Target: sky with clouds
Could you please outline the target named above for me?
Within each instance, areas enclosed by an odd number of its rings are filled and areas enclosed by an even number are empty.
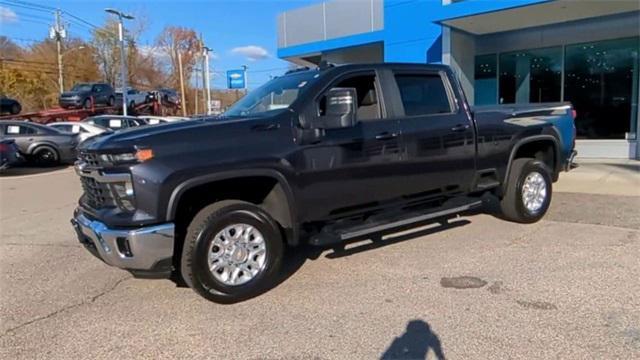
[[[214,71],[213,84],[216,88],[226,86],[224,71],[247,65],[249,70],[250,87],[255,87],[269,79],[269,75],[279,75],[285,71],[288,63],[277,58],[277,15],[281,12],[319,2],[319,0],[152,0],[25,0],[25,2],[60,9],[92,24],[101,25],[109,15],[104,12],[104,8],[115,8],[132,14],[146,24],[139,46],[146,52],[157,52],[153,45],[157,36],[165,26],[182,26],[192,28],[203,36],[207,46],[213,50],[211,65]],[[48,29],[54,21],[52,11],[43,11],[19,1],[0,0],[0,34],[10,38],[20,45],[27,46],[34,41],[48,36]],[[90,27],[75,18],[64,16],[69,36],[89,38]],[[132,22],[125,26],[136,26]]]

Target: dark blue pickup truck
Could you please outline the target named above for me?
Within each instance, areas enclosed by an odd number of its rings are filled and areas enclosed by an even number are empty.
[[[92,138],[82,143],[76,168],[84,190],[72,222],[83,245],[103,261],[142,277],[168,277],[176,274],[201,295],[216,302],[235,302],[264,291],[276,280],[286,246],[294,247],[304,242],[323,247],[431,221],[442,221],[483,205],[483,198],[498,199],[503,219],[530,224],[542,218],[550,205],[553,182],[573,164],[575,132],[572,107],[568,104],[541,104],[534,106],[503,106],[471,109],[453,72],[444,65],[394,64],[330,66],[290,72],[261,86],[240,100],[222,116],[120,131]]]

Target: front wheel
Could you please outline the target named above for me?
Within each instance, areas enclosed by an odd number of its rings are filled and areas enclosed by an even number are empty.
[[[514,160],[512,164],[508,180],[506,193],[500,203],[501,211],[504,218],[511,221],[522,223],[533,223],[539,221],[546,213],[550,205],[552,196],[552,186],[551,171],[546,164],[541,161],[530,158],[520,158]]]
[[[110,96],[108,99],[108,101],[107,105],[110,107],[116,106],[115,105],[115,98],[114,96]]]
[[[284,249],[283,240],[279,227],[269,214],[253,204],[235,200],[226,200],[207,206],[198,213],[191,222],[187,230],[181,260],[181,273],[186,283],[200,295],[209,300],[220,303],[231,303],[241,301],[254,296],[267,289],[276,281],[283,256]]]

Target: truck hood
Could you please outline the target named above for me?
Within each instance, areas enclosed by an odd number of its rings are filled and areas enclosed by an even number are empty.
[[[217,137],[224,136],[225,129],[242,124],[242,128],[249,127],[250,129],[253,123],[258,123],[273,120],[275,117],[237,117],[227,118],[225,117],[197,119],[131,128],[117,131],[112,133],[104,133],[86,140],[81,145],[79,150],[90,151],[103,151],[107,152],[114,151],[127,150],[137,147],[147,147],[164,146],[168,145],[175,139],[188,139],[191,137],[207,137],[208,141],[215,141]]]

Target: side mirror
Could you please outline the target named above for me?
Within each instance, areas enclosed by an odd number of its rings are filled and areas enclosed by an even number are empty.
[[[331,88],[326,95],[326,105],[325,114],[319,117],[317,122],[316,127],[322,129],[331,129],[353,127],[356,123],[357,92],[355,88]]]

